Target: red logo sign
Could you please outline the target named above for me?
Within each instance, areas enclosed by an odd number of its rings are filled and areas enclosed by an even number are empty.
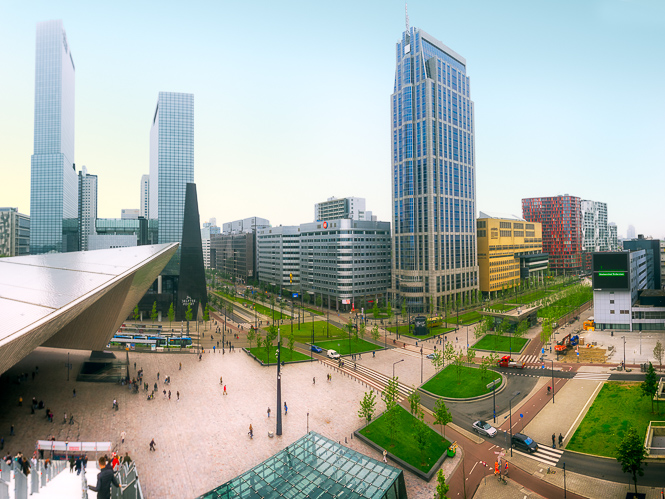
[[[323,228],[326,229],[328,225],[327,222],[324,221],[323,224]]]

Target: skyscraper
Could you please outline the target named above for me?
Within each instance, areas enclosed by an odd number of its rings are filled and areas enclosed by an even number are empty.
[[[140,192],[140,201],[139,216],[146,218],[149,218],[149,183],[150,175],[142,175],[141,179]]]
[[[31,160],[31,205],[30,209],[31,227],[30,254],[53,252],[74,251],[78,249],[78,200],[77,177],[74,162],[74,126],[75,68],[65,31],[60,20],[38,23],[36,37],[34,137],[33,153]]]
[[[478,288],[477,243],[476,239],[474,105],[470,98],[470,82],[466,72],[466,60],[432,36],[417,28],[410,27],[406,29],[396,47],[396,67],[394,89],[391,99],[393,232],[392,245],[392,299],[397,307],[404,301],[412,313],[428,311],[431,305],[439,307],[450,300],[462,300],[474,296]]]
[[[194,94],[160,92],[150,132],[150,153],[149,214],[150,218],[158,218],[159,228],[159,242],[181,242],[185,202],[186,184],[194,182]],[[174,271],[177,275],[177,269],[173,269],[169,263],[163,273]]]
[[[79,230],[79,244],[81,252],[89,249],[88,241],[90,236],[95,234],[95,224],[97,217],[97,203],[98,179],[96,175],[89,175],[84,165],[79,173],[78,185],[79,189],[79,200],[78,204],[79,208],[78,218]]]

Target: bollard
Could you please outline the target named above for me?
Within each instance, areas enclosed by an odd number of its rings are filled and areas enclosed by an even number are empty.
[[[345,438],[345,444],[347,444],[348,443],[347,438],[346,436]]]

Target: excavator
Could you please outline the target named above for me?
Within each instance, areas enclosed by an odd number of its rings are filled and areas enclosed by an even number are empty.
[[[565,353],[569,349],[578,345],[579,343],[579,335],[570,336],[572,334],[568,334],[559,341],[555,346],[555,351],[558,353]]]

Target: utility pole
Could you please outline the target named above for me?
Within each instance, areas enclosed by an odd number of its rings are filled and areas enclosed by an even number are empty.
[[[281,402],[281,376],[280,367],[281,359],[280,357],[281,345],[280,328],[278,328],[277,347],[277,408],[276,435],[281,436],[282,434],[282,425]]]

